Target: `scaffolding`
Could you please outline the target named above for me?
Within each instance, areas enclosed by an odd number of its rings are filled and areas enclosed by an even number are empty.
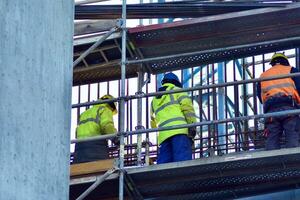
[[[124,187],[128,196],[134,199],[153,198],[162,200],[166,196],[170,199],[193,199],[196,195],[199,199],[216,198],[237,198],[254,193],[261,193],[280,190],[278,184],[255,186],[265,181],[281,180],[280,189],[295,188],[299,181],[290,179],[300,176],[300,160],[296,159],[300,154],[299,149],[268,152],[247,152],[263,149],[262,126],[262,119],[277,116],[300,114],[300,109],[272,113],[262,114],[256,96],[256,82],[300,76],[300,73],[264,78],[256,78],[258,73],[266,70],[265,64],[269,62],[265,57],[265,53],[288,49],[297,48],[300,43],[300,3],[269,5],[265,8],[183,21],[161,25],[153,25],[127,29],[126,24],[126,0],[122,2],[122,19],[104,35],[96,36],[94,45],[82,45],[75,49],[74,74],[74,85],[88,84],[88,90],[90,94],[90,84],[99,80],[106,81],[120,78],[119,83],[118,99],[90,101],[90,95],[85,103],[80,103],[80,85],[78,89],[78,103],[71,106],[76,109],[79,118],[81,108],[102,103],[119,102],[118,133],[85,139],[73,139],[71,143],[108,139],[120,137],[120,147],[111,146],[111,157],[118,157],[118,165],[100,177],[80,178],[72,184],[77,192],[80,185],[87,190],[78,197],[76,192],[69,198],[82,199],[95,190],[97,195],[90,194],[89,199],[116,197],[117,192],[120,200],[124,199]],[[198,105],[198,123],[160,128],[149,128],[149,99],[154,96],[187,91]],[[150,161],[155,161],[158,146],[150,143],[150,133],[178,128],[197,127],[198,135],[195,140],[195,148],[193,154],[195,160],[186,162],[149,166]],[[160,92],[149,92],[148,84],[155,73],[155,80],[161,72],[181,70],[181,80],[187,87],[179,90]],[[153,177],[155,174],[161,174],[162,179],[172,184],[167,189],[159,188],[147,189],[152,182],[144,177]],[[201,189],[190,190],[173,181],[176,176],[188,184],[204,182]],[[137,77],[137,93],[129,94],[128,88],[129,82],[126,78]],[[137,124],[133,127],[132,118],[133,101],[137,107]],[[299,49],[289,54],[299,68]],[[219,191],[202,192],[220,181]],[[244,171],[240,176],[233,176],[234,171],[239,169]],[[101,182],[103,185],[102,196],[96,188]],[[228,65],[233,66],[233,76],[229,77]],[[229,182],[236,181],[240,184],[249,184],[243,188]],[[250,167],[266,167],[266,170],[250,170]],[[195,85],[195,74],[199,74],[199,84]],[[100,83],[97,83],[97,99],[100,95]],[[192,179],[197,173],[203,175],[196,180]],[[215,32],[222,26],[223,34]],[[95,60],[101,60],[97,64],[89,65]],[[117,178],[119,182],[119,189],[115,189]],[[264,69],[256,70],[255,65],[259,65]],[[218,174],[207,169],[214,167]],[[136,135],[136,144],[133,144],[133,135]],[[120,62],[120,69],[114,66]],[[124,166],[138,166],[133,169]],[[160,184],[164,182],[157,181],[152,184]],[[257,62],[258,54],[263,54]],[[241,151],[249,153],[233,154]],[[190,170],[196,173],[185,174]],[[279,24],[271,25],[274,20]],[[147,123],[143,126],[143,117]],[[171,33],[176,40],[170,38]],[[143,113],[143,105],[147,106]],[[107,93],[110,86],[108,81]],[[204,177],[205,173],[212,174]],[[116,59],[120,55],[121,60]]]

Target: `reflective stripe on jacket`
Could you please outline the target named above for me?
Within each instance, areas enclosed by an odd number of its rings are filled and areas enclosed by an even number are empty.
[[[265,81],[261,82],[261,92],[262,102],[265,103],[268,99],[276,97],[286,97],[290,96],[291,97],[299,104],[300,102],[300,98],[298,93],[296,89],[294,81],[290,78],[286,78],[282,79],[278,79],[267,81]],[[279,65],[279,64],[272,67],[268,70],[261,74],[261,78],[289,74],[291,70],[290,66]]]
[[[116,130],[114,126],[113,117],[113,113],[109,106],[106,104],[99,104],[101,105],[96,105],[82,113],[80,116],[80,120],[76,130],[76,137],[79,138],[85,138],[100,135],[111,134],[116,133]]]
[[[158,127],[164,127],[178,125],[188,124],[196,122],[196,117],[192,102],[190,98],[187,93],[176,93],[174,94],[168,94],[153,98],[151,105],[151,127],[153,128]],[[159,132],[158,140],[158,144],[160,144],[165,140],[175,135],[182,134],[188,134],[188,128],[184,128],[182,129],[178,129],[163,131]],[[167,83],[162,86],[167,87],[166,90],[181,89],[170,83]]]

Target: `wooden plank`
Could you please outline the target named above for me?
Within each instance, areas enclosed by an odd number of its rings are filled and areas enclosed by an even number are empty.
[[[84,163],[74,164],[70,166],[70,176],[86,175],[89,174],[105,172],[110,169],[113,168],[114,164],[114,159],[109,159],[105,160],[102,160],[91,162]]]
[[[74,36],[96,33],[97,32],[101,32],[110,30],[112,27],[116,26],[116,20],[83,20],[85,21],[81,21],[75,22],[74,31]]]

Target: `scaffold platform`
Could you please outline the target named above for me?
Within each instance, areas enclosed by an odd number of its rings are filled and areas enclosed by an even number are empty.
[[[145,61],[143,65],[145,70],[153,74],[157,74],[163,72],[229,60],[287,49],[300,47],[300,3],[293,3],[285,7],[275,8],[264,8],[199,18],[192,19],[168,23],[144,26],[128,29],[127,52],[127,58],[129,61],[126,70],[126,78],[137,77],[137,73],[141,64],[140,59]],[[120,35],[115,33],[114,37],[108,38],[105,42],[92,52],[80,63],[74,69],[74,74],[73,85],[85,84],[119,79],[121,75],[120,64]],[[74,49],[74,60],[77,58],[101,36],[92,36],[92,37],[75,40]]]
[[[127,175],[129,182],[129,189],[133,190],[144,199],[201,199],[205,200],[210,199],[234,199],[254,195],[291,189],[299,187],[300,181],[300,148],[294,148],[290,149],[285,149],[269,151],[254,151],[229,154],[222,156],[216,156],[188,161],[142,167],[126,168]],[[112,199],[117,199],[118,195],[118,174],[111,174],[108,179],[87,196],[87,200]],[[75,199],[89,187],[96,179],[96,174],[90,176],[71,178],[70,183],[70,199]],[[138,197],[132,197],[132,199],[141,199]]]

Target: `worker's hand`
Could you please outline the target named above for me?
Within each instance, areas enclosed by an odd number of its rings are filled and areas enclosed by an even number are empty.
[[[114,137],[114,138],[110,140],[115,144],[113,145],[119,146],[120,144],[119,138],[118,137]]]
[[[196,134],[196,127],[192,127],[188,128],[188,137],[192,139],[193,140],[195,138]]]

